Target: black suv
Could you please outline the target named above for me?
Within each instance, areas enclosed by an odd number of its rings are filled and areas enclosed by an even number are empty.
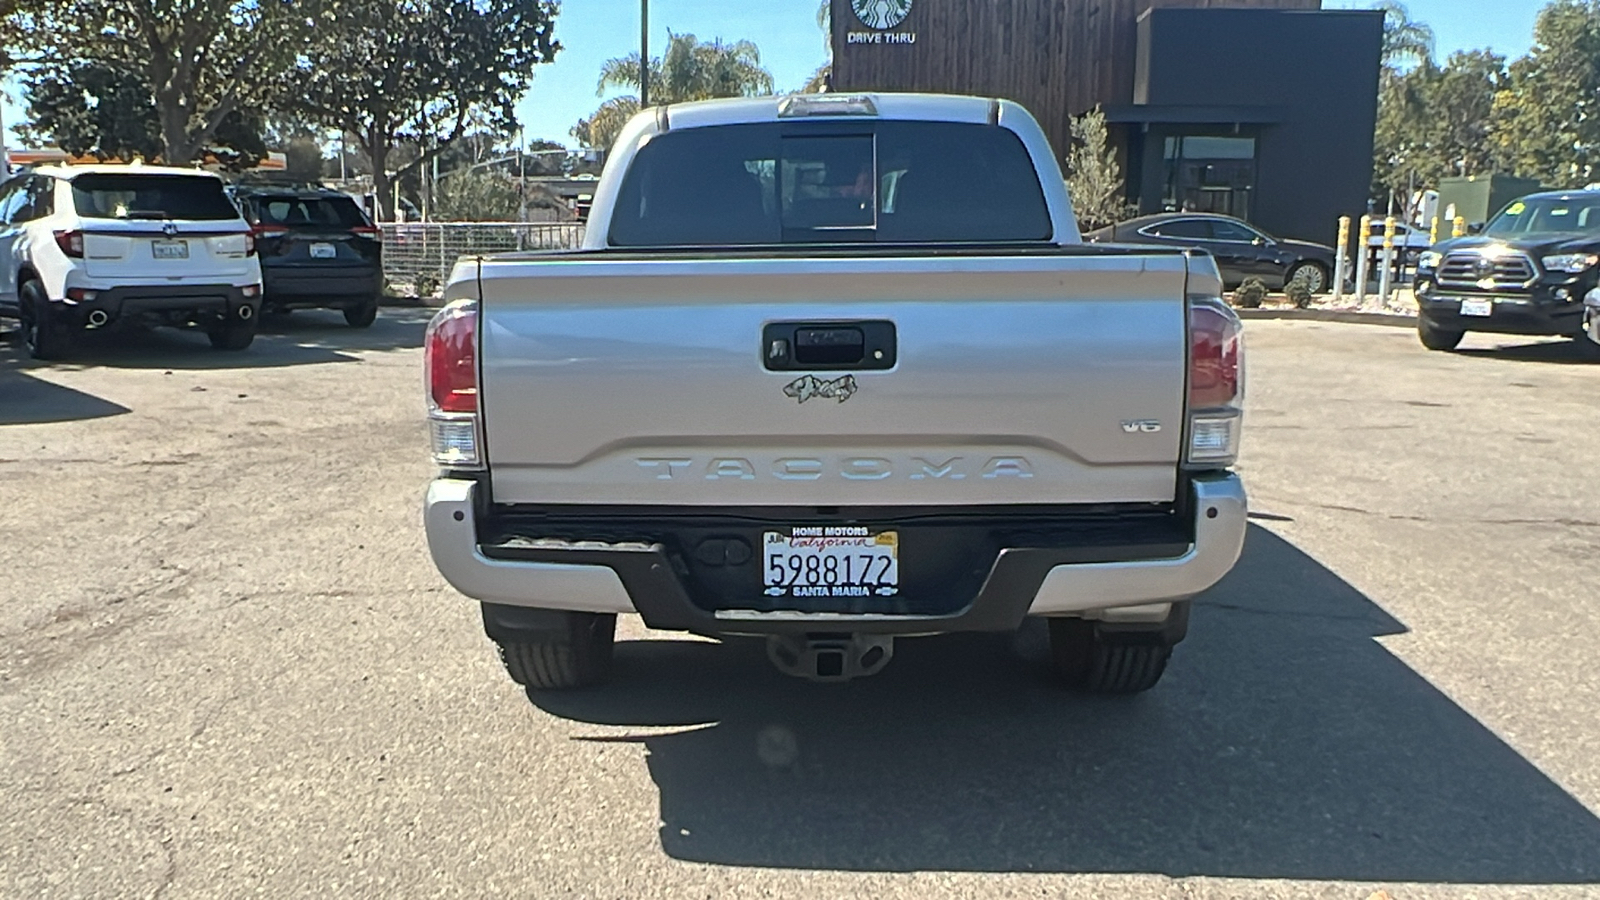
[[[1431,350],[1453,350],[1468,331],[1526,335],[1558,335],[1575,337],[1586,354],[1600,358],[1600,345],[1585,335],[1585,299],[1590,297],[1592,309],[1600,300],[1600,191],[1573,191],[1532,194],[1508,205],[1477,234],[1442,242],[1420,256],[1416,283],[1420,341]]]
[[[342,310],[349,326],[365,328],[374,322],[383,288],[381,233],[351,196],[325,188],[301,189],[251,185],[234,187],[231,192],[252,229],[263,278],[263,312],[284,313],[293,309],[326,308]]]

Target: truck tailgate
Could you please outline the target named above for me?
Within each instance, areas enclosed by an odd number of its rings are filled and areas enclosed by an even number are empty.
[[[1080,504],[1174,500],[1186,389],[1186,257],[1158,253],[1125,255],[1031,254],[742,258],[609,258],[605,255],[475,260],[481,309],[481,402],[493,501],[502,504],[585,504],[722,506]],[[883,319],[895,324],[897,360],[881,371],[770,371],[764,362],[763,327],[774,322],[843,323]]]

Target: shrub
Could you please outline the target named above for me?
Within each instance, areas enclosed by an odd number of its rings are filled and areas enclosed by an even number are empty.
[[[1260,308],[1268,293],[1267,287],[1261,280],[1254,278],[1249,278],[1233,293],[1233,306],[1250,309]]]
[[[1311,306],[1313,299],[1313,293],[1306,278],[1302,275],[1290,281],[1285,287],[1284,292],[1286,297],[1296,308],[1305,309]]]

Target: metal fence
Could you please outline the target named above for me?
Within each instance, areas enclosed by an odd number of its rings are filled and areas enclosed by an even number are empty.
[[[382,223],[384,273],[389,293],[405,296],[429,297],[437,295],[459,256],[532,250],[577,249],[583,240],[583,223],[453,222],[429,222],[425,223]]]

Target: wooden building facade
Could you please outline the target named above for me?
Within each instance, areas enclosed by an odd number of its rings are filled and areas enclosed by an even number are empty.
[[[1020,102],[1037,117],[1061,157],[1069,146],[1071,118],[1099,106],[1106,110],[1129,183],[1128,197],[1145,213],[1172,207],[1231,213],[1288,236],[1331,241],[1326,215],[1363,212],[1370,175],[1382,15],[1371,11],[1321,11],[1321,0],[832,0],[833,90],[955,93],[1002,97]],[[1321,184],[1315,203],[1275,188],[1270,197],[1257,190],[1258,184],[1283,185],[1300,181]],[[1298,172],[1293,155],[1312,145],[1320,116],[1323,142],[1338,143],[1336,151],[1317,147]],[[1186,158],[1184,147],[1224,156],[1216,160]],[[1185,137],[1240,137],[1235,141],[1180,140]]]

